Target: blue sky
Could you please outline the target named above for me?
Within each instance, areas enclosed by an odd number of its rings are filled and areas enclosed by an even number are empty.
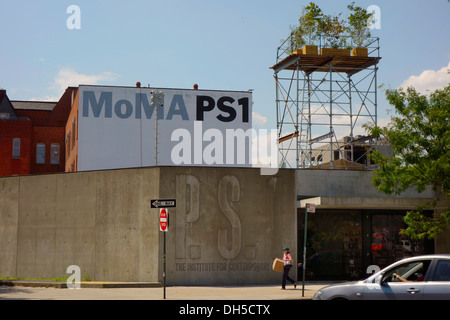
[[[275,61],[276,50],[281,40],[289,35],[289,25],[296,25],[302,8],[310,1],[278,0],[190,0],[143,1],[93,0],[86,1],[46,0],[0,0],[1,20],[0,87],[6,89],[11,100],[56,100],[68,85],[91,84],[133,86],[138,80],[145,86],[176,88],[191,88],[195,82],[202,89],[241,90],[253,89],[254,110],[257,114],[260,125],[270,129],[276,127],[275,103],[275,85],[271,68]],[[370,5],[378,5],[381,11],[381,29],[372,31],[372,35],[380,38],[382,60],[379,65],[378,83],[390,88],[396,88],[401,85],[414,85],[421,89],[441,87],[450,82],[447,71],[450,67],[450,2],[446,0],[372,0],[354,2],[365,9]],[[316,2],[326,14],[347,14],[347,6],[351,1],[325,0]],[[80,30],[68,30],[66,22],[70,15],[66,9],[73,4],[80,6]],[[379,118],[385,117],[384,110],[388,108],[383,90],[379,91]]]

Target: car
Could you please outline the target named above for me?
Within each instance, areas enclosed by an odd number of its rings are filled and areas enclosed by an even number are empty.
[[[348,282],[330,285],[320,289],[314,295],[313,300],[450,300],[450,254],[435,254],[412,257],[400,260],[373,274],[363,281]]]

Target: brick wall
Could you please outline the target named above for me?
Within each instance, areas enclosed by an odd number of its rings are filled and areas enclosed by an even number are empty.
[[[31,145],[32,127],[31,121],[27,120],[0,120],[0,176],[23,175],[30,174]],[[20,139],[20,153],[19,157],[13,157],[13,139]]]
[[[13,110],[20,119],[14,119],[0,120],[0,176],[50,173],[61,172],[65,172],[65,136],[66,122],[71,109],[74,95],[76,88],[68,88],[56,104],[52,110],[34,106],[27,108],[20,108],[14,109],[14,105],[7,99],[6,91],[1,91],[3,98],[1,101],[5,101],[9,104],[4,108],[8,107],[9,111]],[[20,156],[17,157],[13,156],[13,143],[14,139],[20,139]],[[38,156],[38,148],[40,152]]]
[[[33,127],[31,143],[31,149],[30,174],[64,172],[65,166],[64,128],[58,127]],[[37,163],[37,145],[39,144],[45,145],[45,156],[44,163]],[[55,149],[56,145],[58,149]]]

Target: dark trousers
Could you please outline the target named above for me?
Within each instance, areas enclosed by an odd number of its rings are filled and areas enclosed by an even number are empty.
[[[289,272],[292,267],[292,265],[285,265],[284,268],[283,273],[282,284],[282,288],[284,289],[286,285],[286,281],[288,281],[293,284],[295,283],[295,281],[289,277]]]

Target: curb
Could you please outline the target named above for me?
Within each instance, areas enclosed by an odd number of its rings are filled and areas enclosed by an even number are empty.
[[[104,282],[88,281],[86,282],[80,282],[80,287],[83,288],[155,288],[162,287],[162,284],[158,282]],[[32,287],[37,287],[54,288],[67,289],[67,282],[63,281],[57,281],[35,280],[0,280],[0,286],[9,286]]]

